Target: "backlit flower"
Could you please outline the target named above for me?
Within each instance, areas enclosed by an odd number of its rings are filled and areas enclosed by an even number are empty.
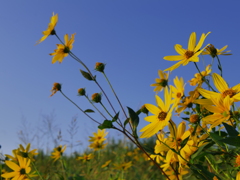
[[[205,69],[205,71],[202,71],[200,75],[200,73],[196,73],[194,76],[194,78],[192,78],[189,82],[191,86],[196,86],[198,83],[198,87],[199,87],[201,86],[203,82],[203,78],[204,78],[210,74],[211,72],[211,65],[208,65]]]
[[[52,58],[52,62],[53,64],[57,62],[58,60],[60,64],[67,55],[68,57],[68,54],[73,47],[74,39],[75,34],[72,34],[71,38],[69,40],[69,37],[67,33],[64,37],[65,42],[64,46],[63,44],[57,44],[57,49],[55,49],[53,53],[50,54],[50,55],[55,57]]]
[[[61,91],[61,84],[55,82],[53,85],[53,86],[51,90],[52,94],[49,96],[53,96],[57,91]]]
[[[36,44],[38,44],[45,40],[49,35],[53,35],[55,34],[55,30],[54,29],[58,21],[58,14],[55,14],[55,16],[53,12],[53,16],[50,18],[50,22],[47,29],[46,30],[42,32],[43,36],[40,40],[38,40]]]
[[[231,54],[230,52],[229,54],[230,50],[226,51],[223,51],[229,46],[227,45],[220,49],[215,48],[211,43],[210,45],[206,47],[204,51],[203,50],[202,55],[209,55],[214,58],[215,57],[218,55],[233,55]]]
[[[34,161],[34,156],[38,154],[36,151],[38,150],[36,149],[34,149],[30,151],[31,144],[29,142],[26,147],[26,150],[20,143],[19,148],[18,155],[19,155],[25,158],[28,158],[32,161]]]
[[[171,71],[177,68],[181,65],[185,66],[186,65],[190,62],[197,62],[199,61],[199,57],[198,57],[207,46],[201,49],[202,46],[206,38],[210,32],[209,32],[206,34],[203,33],[197,45],[196,43],[196,34],[195,32],[191,33],[188,44],[188,48],[184,50],[180,44],[176,44],[175,47],[176,52],[180,55],[177,55],[165,56],[163,59],[170,61],[180,61],[178,62],[172,66],[164,70],[165,71]]]
[[[62,145],[57,146],[59,147],[54,148],[54,152],[52,152],[52,154],[51,158],[55,159],[53,160],[55,161],[59,159],[61,157],[62,157],[63,152],[66,150],[66,144],[63,148]]]
[[[149,124],[140,130],[140,132],[143,132],[140,137],[141,138],[148,138],[152,136],[162,129],[166,126],[167,126],[170,119],[171,119],[172,113],[173,108],[171,108],[171,100],[172,98],[171,93],[171,89],[169,93],[168,87],[167,89],[166,87],[164,91],[165,103],[163,101],[160,97],[156,95],[157,106],[150,104],[145,104],[146,108],[150,111],[149,112],[153,114],[154,115],[145,117],[145,120],[151,123]]]
[[[160,78],[156,78],[155,81],[157,83],[151,84],[151,86],[155,86],[154,91],[155,92],[157,93],[163,90],[168,84],[168,79],[169,73],[165,73],[161,70],[158,70],[158,74]]]

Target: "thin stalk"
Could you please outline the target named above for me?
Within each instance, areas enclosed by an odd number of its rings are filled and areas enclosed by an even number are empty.
[[[99,102],[101,105],[111,118],[113,118],[113,117],[109,112],[105,106],[104,106],[102,102]]]
[[[59,90],[66,99],[68,100],[74,105],[82,112],[93,121],[100,125],[102,123],[100,123],[94,119],[85,112],[75,103],[69,98],[60,90]]]
[[[221,76],[222,78],[222,67],[219,57],[216,55],[219,65],[218,64],[219,71],[220,69]]]
[[[43,180],[43,179],[36,167],[35,164],[31,161],[32,166],[33,166],[35,171],[36,171],[38,175],[41,179],[42,180]]]

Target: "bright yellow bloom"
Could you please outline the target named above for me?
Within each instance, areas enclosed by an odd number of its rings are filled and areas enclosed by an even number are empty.
[[[57,44],[57,49],[55,49],[53,53],[49,54],[55,57],[52,58],[52,62],[53,64],[57,62],[58,60],[60,64],[67,55],[68,57],[68,54],[73,47],[75,33],[74,35],[73,33],[70,39],[69,38],[67,33],[64,37],[65,42],[64,46],[63,44]]]
[[[224,98],[220,96],[214,97],[216,96],[210,96],[210,99],[215,106],[212,106],[212,104],[207,105],[207,104],[202,105],[209,111],[213,113],[212,115],[209,115],[203,118],[202,117],[202,121],[206,124],[211,124],[209,131],[213,128],[219,125],[223,122],[225,122],[229,120],[230,118],[230,109],[233,102],[233,99],[230,99],[229,94],[228,96]]]
[[[185,97],[182,101],[182,103],[178,103],[178,105],[181,106],[176,109],[177,114],[178,113],[180,113],[187,108],[192,108],[193,103],[199,96],[199,95],[198,91],[194,90],[196,91],[190,91],[189,94],[190,96]]]
[[[94,131],[93,136],[94,137],[90,136],[88,137],[90,138],[89,142],[99,142],[100,143],[106,140],[105,136],[109,133],[104,131],[106,130],[105,129],[101,130],[99,128],[96,134]]]
[[[223,97],[224,99],[227,95],[231,96],[229,97],[234,100],[234,102],[240,101],[240,83],[231,88],[230,88],[225,80],[219,75],[215,73],[212,74],[213,82],[214,84],[217,89],[220,93],[215,92],[207,90],[200,88],[197,89],[201,95],[208,99],[212,96],[216,98],[219,96]]]
[[[12,152],[13,156],[6,154],[5,155],[7,158],[12,160],[13,161],[17,162],[18,160],[17,159],[17,155],[19,150],[17,149],[16,149],[12,150]]]
[[[9,178],[13,177],[13,179],[11,180],[29,180],[29,178],[28,177],[31,170],[31,167],[29,167],[30,163],[30,159],[27,159],[17,155],[17,158],[19,165],[11,161],[5,161],[6,165],[13,170],[14,170],[14,172],[10,172],[2,174],[1,176],[5,178]]]
[[[165,56],[163,59],[170,61],[179,61],[174,65],[169,68],[168,68],[163,71],[172,71],[177,68],[181,65],[185,66],[186,65],[190,62],[197,62],[199,61],[199,57],[198,57],[207,46],[205,46],[202,50],[201,48],[204,42],[204,41],[210,32],[209,32],[206,34],[203,33],[197,45],[196,44],[196,33],[194,32],[192,33],[191,33],[188,44],[188,49],[183,49],[181,45],[177,44],[176,43],[175,48],[176,52],[180,55],[177,55]]]
[[[54,152],[52,152],[52,154],[51,158],[55,160],[54,161],[58,160],[61,156],[62,157],[63,152],[66,150],[66,144],[63,148],[62,145],[57,146],[59,147],[54,148]]]
[[[229,54],[230,50],[226,51],[223,51],[229,46],[227,45],[220,49],[215,48],[211,43],[209,46],[205,48],[205,49],[202,53],[202,55],[209,55],[213,57],[213,58],[217,56],[218,55],[233,55],[231,54],[230,52]]]
[[[211,65],[208,65],[205,70],[206,71],[202,71],[200,75],[200,73],[197,73],[193,76],[196,76],[189,81],[189,82],[191,86],[196,86],[198,83],[198,87],[199,87],[201,86],[203,82],[203,78],[207,76],[211,73]]]
[[[155,92],[157,93],[162,91],[168,84],[168,81],[169,73],[165,73],[161,70],[158,70],[158,74],[160,78],[156,78],[155,81],[157,83],[151,84],[151,86],[155,86],[154,91]]]
[[[29,142],[26,147],[26,150],[20,143],[19,148],[18,155],[19,155],[25,158],[28,158],[32,161],[34,161],[34,156],[38,154],[37,152],[34,152],[38,150],[36,149],[34,149],[30,151],[31,144]]]
[[[240,155],[237,155],[235,162],[236,162],[236,166],[240,166]]]
[[[58,21],[58,14],[55,14],[55,16],[53,12],[53,16],[50,18],[50,22],[48,26],[47,30],[43,31],[42,33],[44,36],[39,40],[38,40],[36,44],[38,44],[45,40],[49,35],[53,35],[55,34],[55,30],[54,29]]]
[[[145,120],[151,123],[149,124],[140,130],[140,132],[143,132],[140,137],[141,138],[148,138],[152,136],[162,129],[166,126],[167,126],[170,119],[171,119],[172,113],[173,108],[170,109],[171,105],[171,100],[172,98],[171,93],[171,89],[169,93],[168,87],[167,89],[166,87],[164,91],[165,103],[163,101],[160,97],[156,95],[157,106],[155,106],[151,104],[145,104],[146,108],[154,115],[145,117]]]
[[[91,154],[85,154],[84,152],[83,156],[76,157],[78,158],[75,160],[83,160],[83,162],[86,162],[91,160],[92,158],[93,160],[94,155],[90,153]]]
[[[180,79],[177,77],[173,80],[175,87],[171,85],[170,87],[172,91],[172,98],[174,98],[173,101],[175,105],[176,106],[180,101],[184,95],[184,88],[185,86],[183,78],[180,78]]]
[[[115,164],[114,163],[115,169],[120,170],[126,170],[132,166],[132,161],[131,161],[127,163],[118,164],[120,165]]]
[[[105,148],[107,144],[108,143],[104,143],[102,142],[97,141],[95,142],[94,142],[89,145],[90,149],[94,149],[92,150],[97,151]]]
[[[103,168],[109,166],[109,164],[110,164],[112,160],[108,160],[110,161],[106,161],[105,164],[104,164],[100,167]]]

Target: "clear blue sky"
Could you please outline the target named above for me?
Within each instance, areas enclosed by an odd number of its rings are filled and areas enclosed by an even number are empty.
[[[17,134],[21,129],[23,116],[29,122],[34,134],[37,126],[43,131],[41,123],[43,117],[54,112],[55,116],[55,122],[62,131],[64,139],[69,139],[67,129],[73,116],[77,116],[79,130],[74,140],[83,142],[83,146],[88,146],[86,140],[92,132],[97,130],[97,125],[93,123],[59,93],[50,98],[50,90],[54,82],[62,83],[63,91],[83,109],[92,108],[85,99],[76,96],[78,88],[85,87],[89,95],[100,91],[94,84],[85,80],[79,72],[81,65],[69,57],[65,58],[62,64],[52,64],[50,55],[56,47],[58,40],[53,36],[48,38],[39,45],[34,46],[35,42],[41,38],[42,32],[46,29],[53,12],[58,13],[60,19],[55,29],[60,37],[67,33],[69,34],[76,33],[73,51],[80,58],[93,70],[96,62],[107,63],[106,72],[121,100],[124,106],[128,106],[136,110],[146,103],[155,104],[154,91],[150,86],[158,76],[156,71],[170,67],[173,63],[162,59],[167,55],[175,55],[174,44],[181,44],[186,49],[190,32],[196,32],[198,40],[202,33],[212,32],[206,39],[205,44],[210,43],[219,48],[229,44],[228,50],[232,50],[233,56],[221,57],[224,71],[224,76],[231,86],[239,83],[238,79],[240,52],[240,28],[239,24],[240,14],[239,8],[240,4],[239,0],[228,3],[222,0],[216,1],[205,0],[201,1],[131,0],[97,0],[85,1],[81,0],[69,1],[60,0],[44,1],[35,1],[25,0],[23,1],[2,1],[0,8],[0,35],[1,39],[0,50],[0,81],[1,85],[0,102],[0,141],[3,153],[11,153],[11,150],[18,147],[19,141]],[[171,81],[176,75],[184,77],[185,81],[190,80],[196,72],[192,63],[187,66],[178,68],[170,76]],[[141,115],[140,130],[146,124]],[[97,78],[106,85],[101,75],[97,73]],[[120,135],[111,131],[109,135],[115,137]],[[210,62],[211,57],[205,57],[205,60]],[[104,120],[99,116],[95,116],[100,121]],[[176,116],[175,121],[181,121]],[[115,100],[111,94],[110,98]],[[46,140],[45,145],[50,140]]]

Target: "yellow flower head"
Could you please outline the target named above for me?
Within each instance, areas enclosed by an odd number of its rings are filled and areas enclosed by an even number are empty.
[[[171,85],[170,87],[172,91],[172,97],[175,99],[173,99],[175,106],[178,104],[184,95],[184,91],[185,87],[184,81],[182,77],[180,79],[177,77],[173,80],[174,82],[175,87]]]
[[[200,88],[197,89],[199,93],[203,96],[208,99],[210,99],[210,96],[212,96],[216,98],[219,96],[223,97],[224,98],[229,95],[230,98],[234,100],[234,102],[240,101],[240,83],[231,88],[230,88],[225,80],[219,75],[215,73],[212,74],[213,82],[214,84],[217,89],[220,93],[215,92],[207,90]]]
[[[230,50],[226,51],[223,51],[229,46],[227,45],[220,49],[215,48],[211,43],[210,45],[206,47],[206,48],[202,53],[202,55],[209,55],[213,58],[217,56],[218,55],[233,55],[231,54],[230,52],[229,54]]]
[[[120,170],[126,170],[132,166],[132,161],[131,161],[127,163],[118,164],[120,165],[115,164],[114,163],[115,169]]]
[[[52,94],[49,96],[53,96],[57,91],[61,91],[61,84],[55,82],[53,85],[52,90],[51,89]]]
[[[30,179],[28,177],[32,175],[29,175],[30,171],[31,171],[31,167],[29,166],[31,161],[29,160],[31,159],[24,158],[20,156],[17,155],[18,164],[15,163],[11,161],[5,161],[5,164],[14,171],[12,172],[10,172],[2,174],[1,176],[5,178],[13,178],[15,180],[21,179],[22,180],[26,180]]]
[[[55,34],[55,30],[54,29],[58,21],[58,14],[55,14],[55,16],[53,12],[53,16],[50,18],[50,22],[48,26],[47,30],[46,30],[42,32],[43,36],[40,40],[38,40],[36,44],[38,44],[45,40],[49,35],[53,35]]]
[[[75,160],[83,160],[83,162],[86,162],[91,160],[92,158],[93,160],[94,155],[90,153],[91,154],[83,154],[83,156],[76,157],[78,158]]]
[[[157,93],[161,91],[168,85],[168,81],[169,73],[165,73],[161,70],[158,70],[158,74],[160,78],[156,78],[155,81],[157,83],[151,84],[151,86],[155,86],[154,91],[155,92]]]
[[[199,57],[198,57],[207,46],[205,46],[202,50],[201,48],[206,38],[210,32],[209,32],[206,34],[203,33],[197,45],[196,42],[196,33],[194,32],[192,33],[191,33],[188,44],[188,49],[183,49],[181,45],[177,44],[176,43],[175,48],[176,52],[180,55],[165,56],[163,59],[170,61],[179,61],[179,62],[169,68],[168,68],[163,71],[172,71],[177,68],[181,65],[185,66],[186,65],[190,62],[197,62],[199,61]]]
[[[38,150],[36,149],[34,149],[30,151],[31,144],[29,142],[26,147],[26,150],[20,143],[18,151],[18,155],[19,155],[25,158],[28,158],[32,161],[34,161],[34,156],[38,154],[37,152],[34,152]]]
[[[237,155],[235,162],[236,162],[236,166],[240,166],[240,155]]]
[[[64,46],[63,44],[57,44],[57,49],[55,49],[53,53],[50,54],[50,55],[55,57],[52,58],[52,62],[53,64],[57,62],[58,60],[60,64],[67,55],[68,57],[68,54],[73,47],[74,39],[75,34],[72,34],[71,38],[69,40],[69,37],[67,33],[64,37],[65,42]]]
[[[105,148],[107,144],[108,143],[98,142],[100,141],[96,141],[92,143],[88,146],[95,151],[97,151]]]
[[[106,140],[105,136],[109,133],[104,131],[106,130],[105,129],[101,130],[99,128],[96,134],[94,131],[93,136],[94,137],[90,136],[88,137],[90,138],[89,142],[100,142],[100,143]]]
[[[155,106],[151,104],[145,104],[146,108],[153,114],[152,116],[148,116],[144,119],[149,122],[151,123],[149,124],[140,130],[140,132],[143,132],[140,137],[141,138],[148,138],[152,136],[162,129],[166,126],[167,126],[170,119],[171,119],[173,107],[171,109],[171,100],[172,98],[171,93],[171,89],[169,93],[168,87],[167,89],[166,87],[164,91],[165,103],[163,101],[160,97],[156,95],[157,106]]]
[[[201,86],[203,82],[203,78],[207,76],[211,73],[211,65],[208,65],[205,70],[206,71],[202,71],[200,75],[200,73],[196,73],[194,78],[192,78],[189,82],[191,86],[196,86],[198,83],[198,87],[199,87]]]
[[[52,154],[51,158],[55,160],[54,161],[58,160],[61,156],[62,157],[63,152],[66,150],[66,144],[63,148],[62,145],[57,146],[59,147],[54,148],[54,152],[52,152]]]

